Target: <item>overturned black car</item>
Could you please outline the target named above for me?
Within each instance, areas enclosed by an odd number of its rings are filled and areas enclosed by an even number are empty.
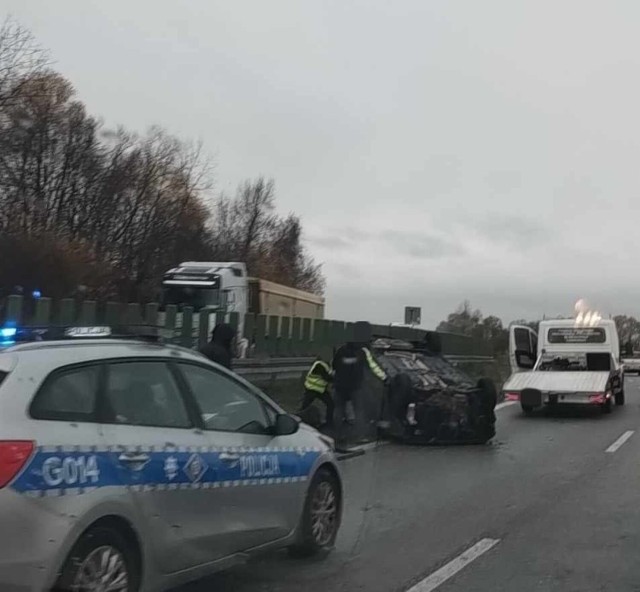
[[[424,342],[411,342],[387,338],[378,338],[373,341],[372,346],[376,359],[388,375],[388,382],[379,425],[383,435],[406,442],[427,444],[486,443],[495,435],[495,407],[497,400],[497,392],[494,384],[489,378],[482,378],[475,382],[431,348]]]

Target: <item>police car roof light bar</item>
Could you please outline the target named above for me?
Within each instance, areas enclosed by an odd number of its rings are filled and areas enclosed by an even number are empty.
[[[150,325],[120,325],[112,326],[104,325],[98,326],[66,325],[50,326],[35,326],[17,327],[12,337],[12,343],[19,343],[39,341],[78,340],[111,339],[127,339],[143,341],[150,343],[162,343],[163,339],[158,327]]]

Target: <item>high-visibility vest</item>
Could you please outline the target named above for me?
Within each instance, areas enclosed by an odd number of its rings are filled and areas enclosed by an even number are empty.
[[[368,348],[362,348],[365,354],[366,359],[369,367],[376,377],[382,381],[386,380],[387,376],[383,369],[379,366],[372,354]]]
[[[331,371],[330,366],[324,362],[316,360],[307,374],[305,379],[304,388],[311,391],[321,393],[325,392],[329,384],[327,380],[318,374],[313,373],[318,365],[322,366],[329,374]]]

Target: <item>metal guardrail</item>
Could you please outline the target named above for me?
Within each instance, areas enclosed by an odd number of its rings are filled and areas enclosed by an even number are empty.
[[[279,380],[300,378],[303,373],[308,370],[315,359],[314,357],[298,357],[296,358],[255,358],[234,360],[233,365],[233,370],[243,377],[248,380]]]
[[[311,357],[297,357],[293,358],[254,358],[234,360],[233,367],[234,371],[248,380],[279,380],[300,378],[305,371],[309,369],[315,358]],[[491,356],[445,355],[445,359],[454,364],[465,363],[488,363],[496,360]]]

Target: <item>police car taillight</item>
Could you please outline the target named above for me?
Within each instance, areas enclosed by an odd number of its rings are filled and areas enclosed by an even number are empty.
[[[34,441],[11,440],[13,441],[0,441],[0,488],[5,487],[21,470],[32,455],[35,445]]]

